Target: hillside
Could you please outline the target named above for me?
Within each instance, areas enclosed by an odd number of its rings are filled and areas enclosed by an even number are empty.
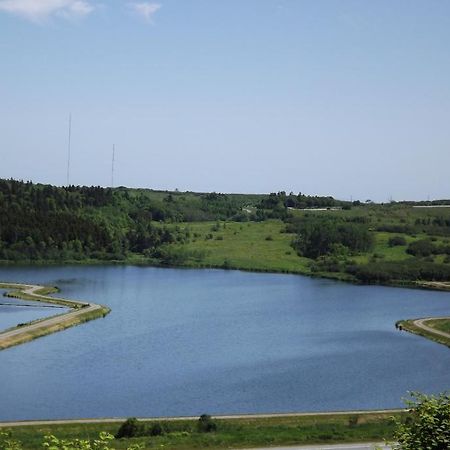
[[[287,194],[283,192],[260,195],[155,191],[147,189],[84,187],[58,187],[11,180],[0,180],[0,260],[4,263],[29,263],[114,262],[197,267],[215,267],[311,274],[367,283],[401,283],[421,280],[450,281],[450,209],[431,203],[419,204],[408,202],[382,205],[343,202],[327,197]],[[439,204],[449,203],[443,199]]]

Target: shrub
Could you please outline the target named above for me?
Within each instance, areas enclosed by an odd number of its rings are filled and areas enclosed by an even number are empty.
[[[433,243],[428,239],[422,239],[424,240],[420,240],[410,243],[406,251],[410,254],[416,256],[424,257],[429,256],[434,253],[435,249],[435,247]]]
[[[395,237],[391,237],[388,242],[389,247],[399,246],[403,246],[407,244],[406,239],[402,236],[393,236]]]
[[[404,450],[418,450],[422,449],[433,450],[448,450],[450,441],[450,396],[447,394],[441,394],[438,396],[428,396],[417,393],[411,393],[412,399],[406,402],[409,409],[409,413],[404,421],[397,420],[397,429],[394,436],[398,444],[393,448]]]
[[[210,415],[204,414],[202,415],[201,415],[198,421],[197,427],[199,432],[206,433],[216,431],[217,427],[217,425],[213,420]]]
[[[359,417],[357,415],[353,415],[349,417],[348,421],[349,427],[351,427],[352,428],[357,426],[358,425]]]
[[[138,436],[143,434],[143,425],[135,418],[128,418],[120,427],[118,431],[115,436],[116,439],[125,438],[129,438]]]
[[[163,434],[164,432],[164,430],[162,426],[159,422],[154,422],[150,427],[148,433],[151,436],[159,436]]]

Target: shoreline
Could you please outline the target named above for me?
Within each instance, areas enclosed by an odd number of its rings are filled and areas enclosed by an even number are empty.
[[[396,328],[403,330],[422,337],[426,338],[439,344],[444,345],[450,348],[450,334],[445,332],[426,325],[425,322],[434,321],[444,320],[450,322],[450,316],[442,316],[440,317],[428,317],[424,318],[412,319],[401,320],[396,323]]]
[[[382,286],[399,288],[433,290],[433,291],[450,292],[450,283],[445,282],[400,280],[389,283],[363,283],[353,279],[326,272],[311,273],[311,272],[253,268],[241,267],[224,267],[213,265],[174,265],[156,264],[149,261],[128,260],[118,261],[83,260],[85,261],[49,261],[43,262],[23,261],[4,264],[6,261],[0,261],[0,267],[36,267],[75,266],[121,266],[150,267],[162,269],[203,270],[236,270],[244,272],[295,275],[313,278],[320,278],[363,286]],[[78,319],[72,323],[63,320],[71,312],[44,319],[39,319],[24,326],[18,326],[0,332],[0,351],[15,345],[21,344],[40,337],[105,316],[111,311],[108,307],[91,303],[90,305],[98,307],[97,311],[89,310],[84,314],[80,314]],[[7,294],[4,296],[10,296],[26,300],[44,301],[72,308],[78,308],[83,305],[89,305],[89,303],[62,299],[57,299],[44,295],[60,291],[59,289],[21,283],[0,283],[0,289],[35,288],[34,293],[27,297],[31,292],[21,292],[20,296]],[[401,325],[401,329],[441,344],[445,345],[450,348],[450,335],[436,330],[436,334],[430,327],[423,328],[415,323],[422,319],[400,319],[395,323],[396,328]],[[26,333],[30,326],[51,319],[61,317],[56,328],[43,324],[40,333],[30,336]],[[6,332],[13,331],[19,329],[23,330],[21,338],[5,345],[4,336]],[[433,317],[429,317],[425,320],[440,319]],[[38,289],[40,294],[35,295]]]
[[[13,297],[25,300],[43,301],[74,309],[87,308],[83,313],[77,313],[77,320],[71,320],[75,315],[73,311],[43,319],[38,319],[27,324],[0,331],[0,351],[7,348],[89,321],[105,316],[111,311],[107,306],[84,302],[51,297],[45,294],[59,292],[58,287],[47,287],[22,283],[14,283],[0,282],[0,289],[13,289],[13,293],[5,293],[6,297]],[[97,260],[89,261],[68,261],[62,262],[52,261],[43,263],[30,261],[15,262],[11,264],[5,264],[5,261],[0,261],[0,267],[49,267],[73,265],[78,266],[123,266],[150,267],[168,269],[201,270],[205,269],[214,270],[235,270],[253,273],[265,273],[293,275],[325,279],[357,285],[380,286],[450,292],[450,283],[431,281],[416,281],[400,280],[389,283],[364,284],[356,280],[329,273],[317,273],[268,269],[229,267],[225,267],[210,265],[173,265],[153,264],[149,261],[101,261]],[[450,334],[439,331],[433,332],[431,327],[423,327],[416,323],[421,320],[431,320],[440,318],[431,317],[424,319],[399,319],[394,326],[401,329],[450,347]],[[12,332],[16,332],[14,337],[10,342],[5,335]],[[30,333],[30,326],[35,333]],[[444,319],[450,319],[450,317],[440,317]]]
[[[368,416],[375,415],[398,414],[406,412],[409,410],[402,408],[394,409],[366,410],[331,411],[319,412],[299,412],[277,413],[260,413],[211,415],[212,418],[218,420],[239,420],[289,418],[293,418],[302,417],[306,418],[315,417],[340,416],[355,415],[364,415]],[[96,424],[121,423],[128,419],[126,417],[113,417],[109,418],[88,418],[66,419],[33,420],[11,421],[0,421],[0,428],[31,426],[62,425],[79,424]],[[199,416],[165,416],[161,417],[137,417],[137,420],[144,422],[149,422],[168,421],[172,422],[183,421],[197,421]]]
[[[67,312],[37,320],[24,324],[20,324],[0,332],[0,351],[16,345],[22,344],[38,338],[44,336],[105,316],[110,312],[110,309],[102,305],[80,301],[51,297],[47,294],[59,292],[59,288],[30,284],[0,282],[0,289],[6,289],[5,297],[23,300],[29,300],[54,304],[71,309]]]

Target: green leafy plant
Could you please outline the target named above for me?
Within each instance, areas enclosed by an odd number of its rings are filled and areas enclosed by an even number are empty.
[[[419,393],[413,392],[411,395],[412,399],[406,401],[409,411],[408,415],[403,420],[397,420],[397,428],[394,437],[398,443],[393,448],[400,450],[448,450],[450,447],[450,396],[447,392],[436,396],[429,396]]]
[[[3,450],[21,450],[22,448],[21,442],[14,440],[11,436],[11,432],[7,431],[9,432],[0,432],[0,449]]]

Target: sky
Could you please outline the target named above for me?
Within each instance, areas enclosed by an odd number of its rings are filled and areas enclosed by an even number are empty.
[[[70,184],[111,186],[112,145],[116,147],[114,185],[174,190],[261,193],[281,191],[377,201],[450,198],[450,2],[446,0],[164,0],[153,1],[103,0],[0,0],[0,177],[63,185],[67,183],[69,114],[72,114],[70,173]]]

